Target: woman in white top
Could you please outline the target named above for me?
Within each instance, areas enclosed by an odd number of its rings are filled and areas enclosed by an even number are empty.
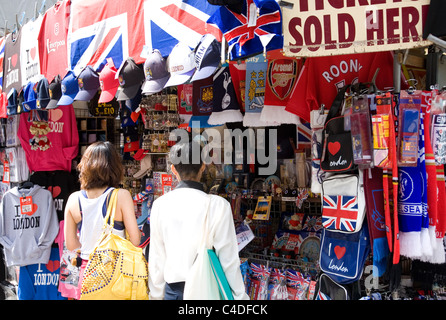
[[[149,299],[182,300],[186,278],[195,258],[199,244],[203,234],[203,225],[204,217],[208,213],[210,231],[209,235],[212,239],[213,246],[220,261],[235,299],[249,299],[246,293],[240,267],[240,261],[234,223],[230,203],[222,197],[205,193],[200,182],[201,176],[206,164],[180,163],[174,159],[188,153],[187,159],[192,159],[192,150],[200,150],[200,145],[192,147],[192,144],[197,142],[190,143],[178,143],[171,148],[170,159],[175,164],[170,167],[179,181],[176,188],[155,200],[151,209],[150,232],[151,243],[149,249]]]
[[[82,189],[70,195],[65,210],[64,235],[67,249],[74,251],[79,250],[82,261],[79,284],[79,289],[82,283],[81,279],[90,254],[93,250],[101,234],[108,200],[112,190],[118,187],[123,178],[124,172],[121,158],[112,143],[108,142],[95,142],[87,148],[77,168]],[[115,233],[124,236],[124,227],[128,234],[130,241],[136,246],[140,244],[141,235],[137,224],[132,196],[128,190],[119,188],[117,205],[115,216]]]

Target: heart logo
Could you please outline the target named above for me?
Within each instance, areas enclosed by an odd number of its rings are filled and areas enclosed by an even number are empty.
[[[17,62],[18,58],[18,56],[19,55],[15,54],[11,57],[11,62],[13,67],[16,67]]]
[[[56,198],[61,192],[61,187],[59,186],[54,186],[56,187],[50,186],[49,185],[48,189],[52,194],[53,198]]]
[[[32,206],[31,210],[32,211],[28,212],[23,213],[22,211],[22,214],[27,214],[25,215],[31,216],[36,212],[38,208],[37,204],[33,203]]]
[[[337,141],[335,142],[329,142],[328,145],[328,151],[329,151],[331,155],[333,155],[337,154],[341,147],[340,143]]]
[[[63,115],[63,111],[59,109],[51,109],[50,112],[50,119],[55,122],[57,122]]]
[[[343,257],[346,252],[346,247],[335,246],[334,251],[335,254],[339,261],[342,257]]]
[[[51,272],[53,272],[59,269],[60,265],[60,261],[56,260],[52,261],[54,260],[48,260],[50,261],[46,264],[46,268]]]
[[[34,60],[36,56],[36,47],[34,47],[30,50],[30,54],[31,60],[35,61]]]

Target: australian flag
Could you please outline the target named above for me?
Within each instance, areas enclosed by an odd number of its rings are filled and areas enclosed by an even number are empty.
[[[351,232],[355,231],[358,215],[358,204],[357,197],[353,196],[333,195],[335,196],[328,195],[324,195],[323,197],[322,220],[322,224],[324,228],[332,230],[338,230],[342,231]]]
[[[225,6],[221,6],[209,19],[208,22],[215,24],[219,27],[228,43],[229,55],[229,60],[234,60],[244,58],[258,54],[262,52],[283,48],[282,23],[281,11],[279,4],[274,0],[243,0],[243,7],[240,14],[232,11]]]
[[[205,0],[144,0],[144,7],[145,37],[145,44],[149,50],[154,49],[158,49],[163,57],[168,56],[176,44],[180,41],[186,44],[191,48],[195,48],[204,34],[213,34],[219,42],[222,38],[222,33],[218,27],[208,22],[209,17],[221,7],[219,6],[210,4]]]

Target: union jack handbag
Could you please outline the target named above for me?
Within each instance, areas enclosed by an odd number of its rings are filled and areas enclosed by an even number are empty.
[[[363,172],[360,168],[357,174],[336,174],[326,178],[322,183],[322,224],[325,229],[338,232],[351,233],[357,232],[361,229],[365,216],[365,197],[363,183]]]

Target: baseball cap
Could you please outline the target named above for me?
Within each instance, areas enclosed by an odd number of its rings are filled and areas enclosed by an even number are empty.
[[[23,98],[24,100],[22,105],[25,112],[33,110],[37,108],[36,102],[37,98],[37,93],[35,89],[36,83],[34,82],[28,82],[28,84],[24,87],[23,92]]]
[[[201,39],[200,42],[195,49],[195,54],[194,58],[196,70],[191,80],[192,81],[200,80],[208,77],[212,75],[220,65],[221,49],[221,45],[213,35],[209,34],[205,34]]]
[[[16,89],[14,88],[12,88],[8,93],[7,98],[8,102],[7,109],[7,115],[13,115],[17,114],[18,100],[18,93]]]
[[[36,86],[37,94],[37,107],[42,109],[46,108],[50,100],[49,89],[49,85],[48,81],[45,77],[38,81],[38,82]]]
[[[93,98],[100,87],[99,77],[98,73],[94,71],[94,69],[90,66],[86,66],[81,72],[77,78],[78,86],[79,89],[77,93],[74,98],[74,100],[88,101]]]
[[[145,77],[143,68],[139,65],[130,57],[124,61],[118,71],[118,75],[119,85],[117,99],[119,101],[131,99],[136,96]]]
[[[155,49],[148,57],[144,63],[145,81],[142,87],[142,92],[148,94],[156,93],[161,91],[171,76],[167,70],[166,60],[162,56],[159,50]]]
[[[102,70],[99,75],[99,80],[100,84],[101,92],[98,103],[103,103],[110,102],[115,96],[119,86],[119,80],[116,78],[117,70],[111,58],[107,58],[107,63]]]
[[[186,83],[190,79],[193,74],[195,70],[194,53],[192,49],[187,45],[183,43],[179,42],[172,50],[170,54],[167,59],[167,68],[170,73],[170,77],[164,87],[175,86]]]
[[[46,109],[53,109],[57,108],[57,104],[62,95],[61,84],[61,80],[59,75],[57,75],[49,85],[48,89],[50,100],[47,106],[46,105]]]
[[[78,83],[74,73],[70,70],[66,75],[62,81],[61,86],[62,95],[57,104],[58,106],[63,105],[71,105],[73,102],[79,90]]]

